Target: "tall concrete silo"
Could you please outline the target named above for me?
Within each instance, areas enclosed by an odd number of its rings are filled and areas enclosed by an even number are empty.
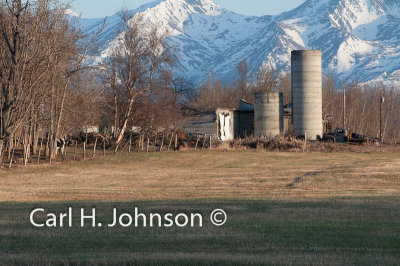
[[[298,50],[291,53],[292,94],[293,114],[293,129],[295,134],[299,136],[303,136],[307,135],[307,138],[314,140],[319,136],[322,137],[323,133],[322,106],[322,85],[321,50]]]
[[[259,137],[273,137],[277,136],[281,134],[283,129],[283,94],[279,92],[274,92],[270,93],[255,93],[254,116],[254,125],[255,135]]]

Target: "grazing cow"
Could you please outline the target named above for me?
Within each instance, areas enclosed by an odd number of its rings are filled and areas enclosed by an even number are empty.
[[[61,154],[64,154],[65,152],[66,141],[65,138],[59,138],[61,139],[57,139],[57,151],[61,152]]]

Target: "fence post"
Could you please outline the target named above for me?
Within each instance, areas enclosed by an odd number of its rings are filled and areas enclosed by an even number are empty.
[[[173,138],[174,136],[174,132],[171,136],[168,148],[168,152],[170,150],[172,143]]]
[[[94,147],[93,150],[93,156],[91,157],[95,158],[96,154],[97,142],[98,140],[96,136]]]
[[[163,134],[160,148],[160,152],[161,152],[164,144],[164,134]]]
[[[142,139],[141,135],[139,135],[139,139],[137,141],[137,152],[140,152],[141,148],[141,137]]]
[[[129,142],[128,153],[131,153],[132,137],[132,131],[130,134]]]
[[[73,159],[75,162],[76,158],[77,146],[77,139],[75,142],[74,153]]]
[[[196,146],[195,144],[195,149],[196,151],[198,146],[199,140],[199,135],[197,135]]]
[[[304,144],[303,151],[304,153],[307,149],[307,132],[305,132],[305,139]]]
[[[86,158],[86,142],[84,142],[83,145],[83,160],[87,159]]]

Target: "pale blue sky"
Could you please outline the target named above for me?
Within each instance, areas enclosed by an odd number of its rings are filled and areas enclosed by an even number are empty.
[[[223,7],[237,13],[249,15],[272,15],[282,13],[298,6],[306,0],[213,0]],[[152,2],[152,0],[73,0],[72,6],[75,11],[82,14],[83,17],[92,18],[109,16],[120,10],[122,6],[133,9],[145,3]]]

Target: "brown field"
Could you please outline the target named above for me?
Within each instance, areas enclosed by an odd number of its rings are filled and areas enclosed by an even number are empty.
[[[118,154],[80,162],[45,164],[0,171],[0,265],[267,265],[398,265],[400,248],[400,153],[392,152],[357,153],[353,152],[317,153],[285,153],[254,151],[186,151],[180,152]],[[79,224],[79,208],[96,208],[99,221],[110,223],[112,218],[110,214],[113,208],[130,213],[138,206],[142,212],[177,213],[198,212],[203,214],[205,221],[204,228],[133,228],[82,228],[78,226],[58,228],[34,228],[29,221],[29,213],[39,206],[49,212],[61,213],[72,206],[74,210],[74,224]],[[227,223],[221,227],[214,227],[208,218],[212,210],[221,208],[228,213]]]
[[[111,201],[182,199],[253,199],[257,200],[344,197],[400,197],[400,153],[280,153],[253,151],[185,151],[187,152],[143,153],[120,154],[83,162],[33,166],[6,171],[0,171],[0,202],[34,202],[57,201]]]

